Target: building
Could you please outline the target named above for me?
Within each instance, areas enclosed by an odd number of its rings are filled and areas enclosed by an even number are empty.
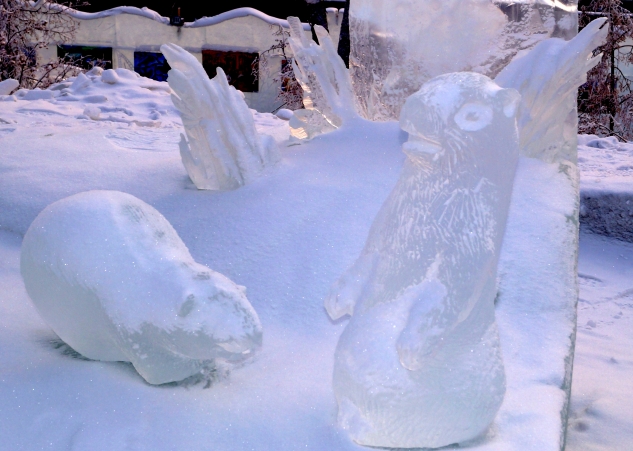
[[[38,59],[44,63],[60,56],[83,57],[89,62],[96,59],[100,60],[108,67],[134,70],[142,75],[159,80],[165,80],[169,68],[160,51],[160,45],[171,42],[183,47],[197,57],[212,78],[218,65],[222,67],[233,85],[244,93],[247,104],[252,108],[262,112],[273,111],[281,104],[276,98],[282,82],[273,80],[284,62],[281,56],[274,57],[268,67],[262,70],[254,62],[260,53],[268,49],[274,44],[279,27],[288,28],[287,20],[272,17],[252,8],[239,8],[211,17],[205,17],[192,22],[184,22],[164,17],[149,9],[124,6],[94,13],[71,10],[69,14],[79,22],[79,27],[73,42],[65,42],[39,52]],[[342,11],[335,8],[328,8],[327,13],[328,26],[333,40],[338,41]],[[304,23],[304,30],[310,37],[310,26]]]

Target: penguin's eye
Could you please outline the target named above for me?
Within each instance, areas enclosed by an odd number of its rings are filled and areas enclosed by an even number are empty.
[[[477,131],[483,129],[491,123],[493,118],[493,111],[491,106],[479,103],[465,103],[460,109],[454,117],[454,121],[461,130],[468,131]]]

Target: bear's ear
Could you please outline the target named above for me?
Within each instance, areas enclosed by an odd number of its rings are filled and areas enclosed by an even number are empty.
[[[509,88],[507,89],[502,89],[497,92],[496,98],[500,103],[503,109],[504,115],[510,119],[516,115],[521,98],[520,94],[516,90]]]

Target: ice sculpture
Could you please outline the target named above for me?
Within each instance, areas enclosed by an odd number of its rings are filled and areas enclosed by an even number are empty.
[[[604,43],[608,31],[607,18],[600,18],[591,22],[574,38],[568,41],[556,37],[542,41],[520,58],[516,58],[498,74],[495,80],[500,86],[517,89],[522,96],[518,117],[521,150],[523,155],[541,159],[547,162],[557,162],[563,160],[576,162],[576,89],[586,81],[586,73],[600,62],[601,55],[592,56],[592,51]]]
[[[157,210],[131,195],[114,191],[88,191],[71,196],[47,206],[33,222],[24,237],[21,253],[21,271],[28,294],[43,318],[61,339],[82,355],[94,360],[131,362],[142,377],[152,385],[181,380],[221,363],[228,366],[249,356],[262,345],[262,329],[257,315],[245,296],[245,288],[234,283],[226,277],[193,260],[187,248],[170,224]]]
[[[424,82],[437,75],[455,71],[473,71],[493,77],[519,52],[530,48],[538,42],[551,36],[568,39],[575,34],[577,25],[575,0],[525,0],[519,1],[467,0],[356,0],[350,4],[350,34],[351,40],[350,69],[361,115],[371,120],[393,120],[398,118],[399,112],[407,97],[417,91]]]
[[[168,82],[173,91],[172,96],[173,103],[180,112],[187,137],[181,136],[180,148],[181,158],[189,176],[198,189],[219,190],[228,190],[235,189],[255,179],[265,168],[274,164],[281,158],[274,138],[257,132],[252,114],[245,102],[242,94],[230,86],[222,69],[217,67],[217,76],[210,80],[199,61],[192,55],[175,44],[165,44],[160,47],[171,68],[168,74]]]
[[[319,45],[304,33],[300,20],[296,17],[288,17],[291,33],[289,43],[294,54],[293,67],[294,73],[303,90],[303,102],[306,109],[295,111],[294,117],[290,119],[291,135],[298,139],[309,139],[319,134],[338,128],[345,122],[358,117],[355,98],[349,73],[327,31],[319,25],[314,26],[315,32],[319,40]]]
[[[358,444],[380,447],[438,447],[471,439],[487,429],[501,404],[506,387],[494,314],[497,265],[519,152],[515,115],[520,96],[514,89],[502,89],[486,76],[473,73],[453,73],[432,79],[406,101],[400,119],[401,127],[410,134],[403,148],[407,158],[398,183],[382,207],[371,228],[364,250],[353,266],[334,284],[324,304],[332,319],[353,315],[340,339],[335,355],[334,388],[339,407],[339,423]]]

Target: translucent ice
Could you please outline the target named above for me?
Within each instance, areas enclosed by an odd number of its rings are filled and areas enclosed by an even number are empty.
[[[303,102],[306,109],[295,111],[294,116],[290,120],[291,133],[293,137],[300,139],[309,139],[319,134],[333,130],[341,126],[344,122],[357,117],[356,103],[349,72],[340,56],[327,31],[317,24],[314,28],[320,44],[315,43],[312,39],[306,36],[301,23],[297,17],[288,17],[291,31],[289,42],[294,55],[293,68],[295,76],[303,88]]]
[[[517,89],[522,97],[518,117],[519,134],[522,154],[529,157],[542,159],[547,162],[557,162],[563,160],[576,161],[576,89],[585,82],[587,72],[600,62],[601,55],[592,56],[592,51],[604,43],[608,31],[607,18],[600,18],[591,22],[575,37],[569,41],[557,38],[552,38],[542,41],[524,55],[515,59],[499,73],[495,80],[500,86]]]
[[[151,206],[128,194],[114,191],[90,191],[68,197],[46,207],[33,222],[24,237],[21,254],[21,271],[28,294],[43,318],[62,340],[87,358],[108,361],[129,361],[146,381],[153,384],[182,380],[218,363],[240,361],[261,346],[262,332],[258,317],[245,296],[245,288],[237,285],[226,277],[194,261],[185,245],[167,220]]]
[[[198,189],[221,190],[235,189],[255,179],[265,168],[274,164],[281,158],[273,137],[258,134],[251,112],[243,99],[243,94],[230,86],[222,69],[217,67],[217,76],[210,80],[199,61],[192,55],[175,44],[166,44],[161,46],[161,50],[171,67],[168,76],[168,82],[173,91],[172,99],[176,108],[180,111],[187,138],[182,136],[180,150],[183,163],[192,181]]]
[[[541,40],[554,36],[567,39],[575,34],[577,19],[575,12],[575,0],[524,0],[520,1],[464,0],[358,0],[350,3],[350,31],[351,41],[350,70],[361,113],[364,117],[374,120],[396,120],[407,97],[417,91],[424,82],[437,75],[455,71],[473,71],[493,77],[519,52],[530,48]]]
[[[502,402],[506,388],[494,314],[497,263],[505,226],[519,151],[515,115],[520,97],[514,89],[502,89],[487,77],[473,73],[453,73],[432,79],[406,101],[399,122],[410,138],[402,147],[407,157],[400,179],[373,223],[366,245],[356,263],[334,284],[324,304],[331,318],[353,315],[339,341],[335,357],[334,388],[339,406],[339,423],[360,444],[379,447],[438,447],[474,438],[489,426]]]

